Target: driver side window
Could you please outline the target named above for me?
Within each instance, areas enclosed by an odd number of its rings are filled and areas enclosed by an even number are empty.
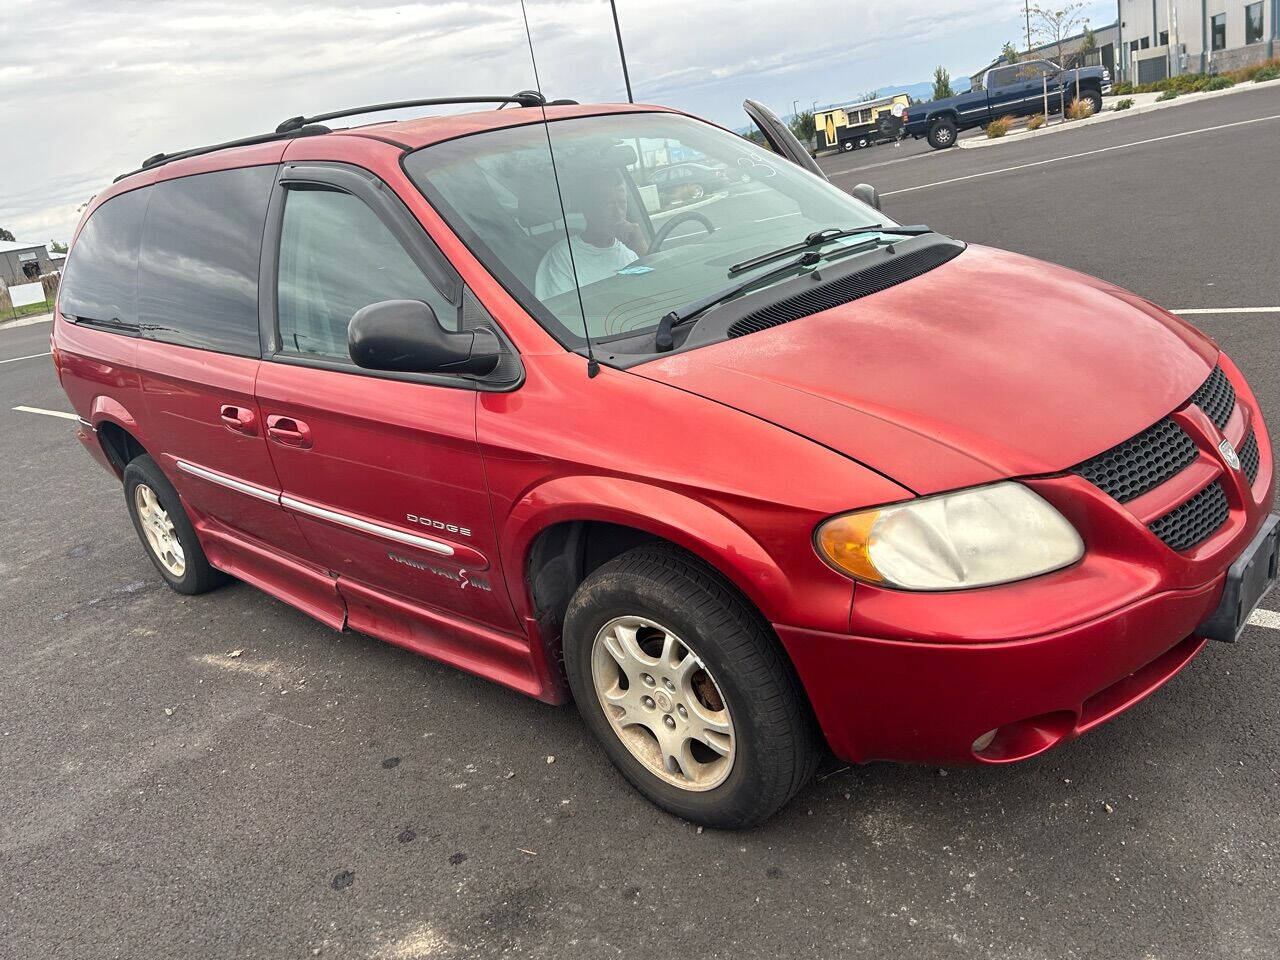
[[[458,330],[458,309],[436,290],[384,223],[363,201],[350,194],[330,188],[295,187],[288,190],[283,216],[277,285],[277,311],[280,348],[283,353],[350,362],[346,334],[352,315],[362,307],[384,300],[399,299],[420,300],[431,306],[444,328]]]

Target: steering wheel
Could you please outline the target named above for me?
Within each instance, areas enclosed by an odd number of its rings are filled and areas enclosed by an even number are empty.
[[[709,235],[717,229],[707,217],[698,212],[692,211],[685,211],[672,217],[658,230],[646,254],[653,254],[659,251],[676,226],[690,220],[698,221],[706,230]]]

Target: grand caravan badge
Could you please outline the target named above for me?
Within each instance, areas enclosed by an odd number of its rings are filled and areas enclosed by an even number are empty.
[[[470,574],[465,569],[453,570],[427,562],[413,559],[388,552],[388,558],[399,564],[433,574],[447,580],[457,583],[461,589],[473,588],[479,590],[490,592],[492,588],[487,579]]]

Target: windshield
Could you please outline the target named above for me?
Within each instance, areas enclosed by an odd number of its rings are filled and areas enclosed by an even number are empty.
[[[655,329],[662,315],[754,274],[754,270],[731,274],[730,267],[800,240],[818,230],[882,224],[890,234],[894,225],[879,212],[745,138],[692,118],[662,113],[628,113],[554,121],[551,126],[556,168],[563,191],[564,221],[549,158],[546,129],[540,122],[473,135],[423,148],[405,159],[407,173],[485,266],[561,343],[576,349],[583,344],[583,313],[592,340],[617,338]],[[833,241],[831,249],[865,242],[866,234]],[[755,268],[763,275],[774,263]]]

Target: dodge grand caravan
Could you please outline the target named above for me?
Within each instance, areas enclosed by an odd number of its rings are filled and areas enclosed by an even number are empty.
[[[199,594],[234,576],[285,600],[332,628],[360,630],[557,704],[572,700],[613,764],[650,800],[699,824],[749,826],[777,811],[809,778],[824,745],[844,760],[1000,764],[1030,757],[1092,729],[1158,689],[1213,639],[1232,641],[1277,574],[1271,445],[1250,386],[1212,340],[1156,305],[1096,278],[889,220],[871,189],[836,190],[769,111],[748,102],[768,148],[693,117],[653,106],[553,104],[526,93],[473,112],[334,130],[321,123],[374,108],[285,121],[275,133],[154,158],[98,195],[76,233],[54,323],[53,358],[90,454],[122,481],[128,513],[157,571],[178,593]],[[672,207],[654,185],[658,170],[689,159],[745,174]]]

